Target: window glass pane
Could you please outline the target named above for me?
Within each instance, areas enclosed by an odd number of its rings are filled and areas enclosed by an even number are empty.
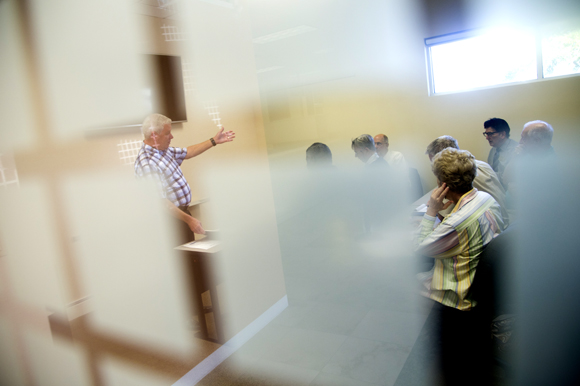
[[[434,89],[435,93],[465,90],[481,87],[535,79],[537,78],[536,55],[535,40],[533,36],[512,32],[501,31],[437,45],[430,47]]]
[[[543,75],[546,78],[565,75],[576,74],[580,73],[580,27],[574,28],[563,28],[544,35],[542,39]]]

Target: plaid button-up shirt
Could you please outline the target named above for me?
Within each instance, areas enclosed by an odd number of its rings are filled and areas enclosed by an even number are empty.
[[[178,207],[188,205],[191,201],[191,192],[190,187],[181,170],[180,166],[187,154],[187,149],[170,147],[166,150],[160,151],[144,143],[137,156],[135,163],[135,175],[140,178],[145,177],[154,178],[160,185],[162,196],[170,201]]]

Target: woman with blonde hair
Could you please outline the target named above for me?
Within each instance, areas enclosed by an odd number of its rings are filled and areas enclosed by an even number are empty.
[[[442,353],[443,374],[448,384],[475,384],[486,379],[485,361],[479,360],[481,355],[488,359],[487,342],[489,338],[489,327],[485,335],[485,323],[481,324],[471,311],[476,304],[469,296],[469,290],[473,281],[480,254],[493,238],[503,230],[504,226],[500,207],[491,195],[473,188],[473,181],[477,173],[477,167],[474,156],[467,151],[447,147],[433,157],[432,170],[437,178],[438,186],[432,193],[428,203],[428,209],[422,220],[414,240],[415,251],[421,255],[435,258],[433,270],[419,275],[423,295],[437,302],[432,310],[437,313]],[[438,212],[448,207],[455,202],[454,210],[434,228]],[[445,198],[450,201],[444,203]]]

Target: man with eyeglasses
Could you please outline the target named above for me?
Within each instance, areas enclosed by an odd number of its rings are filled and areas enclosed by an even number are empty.
[[[498,118],[492,118],[484,122],[484,136],[492,148],[489,153],[487,162],[497,174],[501,183],[504,184],[503,179],[503,174],[507,165],[513,157],[515,150],[519,143],[509,138],[510,134],[510,128],[508,124],[504,119]]]

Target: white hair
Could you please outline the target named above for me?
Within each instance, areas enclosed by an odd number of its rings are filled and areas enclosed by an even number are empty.
[[[146,117],[141,127],[141,131],[143,135],[144,139],[149,139],[152,133],[154,132],[158,134],[163,130],[164,126],[172,123],[171,119],[167,117],[160,114],[155,113]]]
[[[355,147],[360,148],[366,148],[372,150],[373,152],[376,151],[373,137],[368,134],[364,134],[352,140],[351,144],[351,148],[354,149]]]
[[[546,122],[538,120],[528,122],[524,126],[524,131],[527,127],[531,126],[527,132],[528,137],[534,142],[543,144],[550,145],[553,137],[553,129],[551,125]]]
[[[436,154],[449,147],[454,148],[460,150],[457,140],[451,136],[447,135],[439,137],[430,143],[427,148],[425,153],[430,157],[434,157]]]

